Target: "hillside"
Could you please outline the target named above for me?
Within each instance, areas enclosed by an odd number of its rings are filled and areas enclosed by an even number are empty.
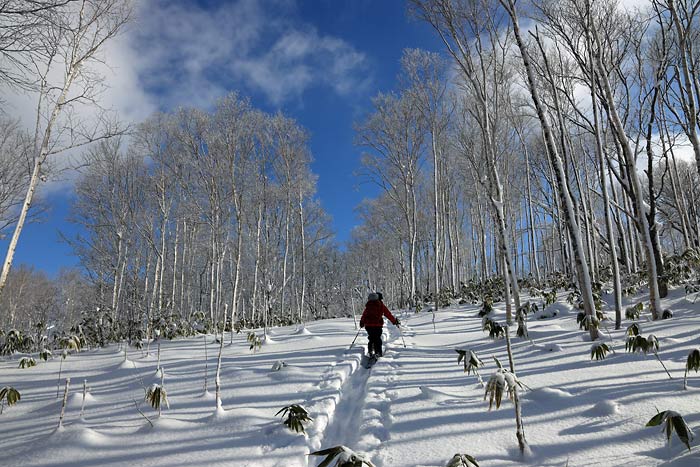
[[[211,335],[162,342],[161,359],[169,404],[160,418],[144,399],[144,387],[158,382],[155,344],[149,352],[129,348],[126,360],[117,345],[72,354],[63,361],[62,376],[72,380],[63,428],[56,430],[65,382],[57,395],[58,357],[29,369],[18,369],[19,354],[0,362],[2,384],[16,387],[23,397],[16,405],[4,408],[0,425],[0,465],[29,466],[184,466],[201,465],[296,466],[317,465],[323,458],[307,457],[308,452],[342,444],[367,455],[376,466],[444,466],[456,452],[473,455],[481,466],[700,465],[700,454],[694,441],[691,452],[673,435],[669,447],[659,427],[644,427],[657,410],[676,410],[694,430],[700,426],[700,375],[690,372],[688,390],[683,390],[683,376],[687,354],[699,344],[700,304],[676,289],[665,303],[674,313],[673,319],[650,322],[645,311],[639,321],[643,336],[653,333],[659,340],[659,356],[673,377],[671,381],[654,355],[625,353],[625,328],[615,332],[609,322],[603,338],[613,349],[603,361],[590,360],[591,343],[576,322],[576,314],[562,297],[547,310],[557,310],[557,316],[542,320],[530,315],[529,332],[532,341],[517,338],[511,329],[516,374],[528,389],[520,392],[525,431],[530,450],[521,460],[516,439],[513,404],[505,398],[499,410],[490,410],[476,375],[464,373],[454,348],[471,349],[485,362],[480,373],[486,381],[497,368],[492,355],[508,365],[504,339],[492,341],[482,329],[477,305],[456,305],[437,313],[434,332],[430,313],[397,313],[403,323],[403,338],[393,325],[385,327],[386,354],[370,371],[360,365],[366,338],[363,330],[354,347],[347,349],[356,332],[351,318],[311,322],[302,331],[291,327],[271,329],[259,351],[250,351],[244,334],[235,335],[231,346],[226,334],[221,375],[223,410],[217,411],[213,394],[218,346]],[[301,404],[313,418],[304,435],[290,432],[276,413],[288,404]],[[204,339],[208,339],[208,393],[204,393]],[[81,418],[82,386],[85,379],[89,390]],[[504,322],[503,310],[497,304],[493,319]],[[153,426],[137,410],[136,403]]]

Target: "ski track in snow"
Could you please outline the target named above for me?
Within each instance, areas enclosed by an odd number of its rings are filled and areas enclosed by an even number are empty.
[[[397,380],[397,366],[394,360],[398,355],[394,349],[401,341],[398,329],[393,327],[386,327],[384,333],[384,355],[369,369],[361,365],[362,355],[359,351],[362,347],[358,346],[353,353],[347,353],[325,371],[318,385],[319,393],[309,401],[312,415],[316,421],[309,433],[308,443],[311,451],[339,445],[345,445],[356,451],[368,454],[377,467],[383,467],[381,457],[377,457],[377,453],[390,439],[390,432],[393,421],[391,414],[391,400],[397,393],[390,391]]]

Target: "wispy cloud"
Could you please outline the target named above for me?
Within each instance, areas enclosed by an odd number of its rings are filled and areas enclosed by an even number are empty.
[[[134,19],[120,35],[108,42],[100,55],[102,63],[93,64],[95,72],[104,77],[104,88],[99,97],[100,106],[112,111],[123,124],[141,122],[156,110],[166,110],[181,106],[210,107],[217,98],[235,89],[261,98],[273,107],[300,100],[308,90],[320,87],[343,97],[366,91],[370,79],[368,58],[342,38],[320,33],[316,27],[300,16],[297,10],[297,0],[224,0],[219,3],[178,0],[141,0],[135,13]],[[0,88],[0,97],[6,114],[23,122],[29,132],[33,131],[37,95]],[[81,149],[52,157],[52,163],[58,170],[72,168],[79,162]],[[43,187],[43,192],[60,191],[72,185],[75,172],[67,171],[62,179]],[[85,122],[94,121],[97,109],[81,105],[75,107],[73,117]]]
[[[301,97],[304,92],[313,87],[326,87],[339,95],[346,96],[366,85],[368,65],[365,55],[343,39],[320,34],[316,28],[296,15],[295,3],[287,0],[240,0],[206,8],[182,2],[151,0],[143,4],[139,12],[139,22],[133,31],[128,45],[139,53],[134,64],[145,89],[161,98],[164,105],[206,105],[232,88],[261,93],[271,104],[278,105]]]

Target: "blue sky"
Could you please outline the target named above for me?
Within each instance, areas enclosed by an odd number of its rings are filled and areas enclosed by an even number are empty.
[[[362,149],[355,146],[353,124],[362,120],[371,107],[371,96],[394,88],[402,49],[417,47],[442,52],[441,44],[430,26],[407,17],[405,0],[276,0],[184,1],[149,0],[142,3],[129,30],[109,46],[105,56],[112,67],[105,72],[110,89],[105,95],[105,101],[127,121],[139,121],[155,110],[169,110],[182,106],[209,107],[217,97],[235,90],[251,98],[255,106],[271,112],[280,110],[299,121],[310,133],[310,145],[314,157],[313,170],[319,175],[318,194],[324,208],[333,217],[333,227],[339,242],[345,241],[356,222],[354,209],[364,197],[373,196],[377,191],[352,175],[358,169]],[[43,193],[51,209],[42,222],[26,226],[16,253],[16,264],[27,263],[52,275],[62,266],[78,264],[68,246],[59,241],[59,232],[74,236],[77,228],[66,221],[72,196],[70,182]],[[4,254],[7,242],[0,242],[0,251]]]

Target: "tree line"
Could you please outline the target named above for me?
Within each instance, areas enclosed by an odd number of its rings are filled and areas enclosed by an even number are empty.
[[[423,297],[440,304],[441,289],[453,294],[469,280],[482,281],[496,275],[504,280],[508,322],[520,306],[521,284],[530,280],[539,282],[560,272],[573,277],[587,315],[592,318],[596,308],[594,293],[602,281],[611,284],[618,328],[621,320],[621,294],[633,282],[643,281],[649,289],[649,304],[654,319],[659,318],[668,286],[665,256],[700,247],[697,96],[698,2],[652,1],[646,9],[627,10],[614,1],[533,1],[521,7],[508,0],[410,0],[409,13],[432,26],[447,54],[410,50],[404,53],[398,89],[374,98],[372,114],[358,126],[358,143],[366,148],[363,174],[381,188],[381,197],[367,202],[364,224],[354,233],[351,248],[359,253],[381,243],[381,260],[370,264],[367,275],[385,289],[398,291],[402,303],[413,305]]]
[[[700,247],[700,139],[698,135],[698,1],[654,0],[644,9],[629,11],[614,1],[540,0],[518,5],[513,0],[410,0],[408,13],[431,26],[445,48],[439,52],[404,50],[396,87],[373,97],[371,111],[356,124],[356,143],[362,154],[359,179],[379,186],[379,196],[367,199],[356,209],[360,222],[343,248],[334,241],[327,216],[316,197],[307,132],[285,115],[263,113],[236,92],[219,100],[210,111],[185,108],[152,116],[124,137],[112,130],[81,139],[93,142],[77,184],[72,220],[81,226],[82,235],[69,239],[86,274],[64,274],[57,283],[57,314],[109,323],[113,338],[150,336],[155,326],[180,334],[206,328],[263,327],[352,314],[369,290],[382,290],[391,306],[417,308],[428,302],[436,308],[495,278],[502,283],[509,322],[527,287],[573,283],[588,319],[595,320],[601,290],[612,292],[617,328],[621,323],[622,295],[642,285],[647,288],[653,319],[660,318],[672,273],[667,267],[667,257]],[[27,139],[8,119],[0,148],[9,169],[1,174],[21,188],[12,196],[0,195],[0,226],[16,226],[23,188],[35,178],[22,161],[45,161],[49,152],[34,144],[13,144]],[[2,313],[3,326],[28,326],[42,320],[17,311]],[[12,273],[0,301],[5,310],[21,288]],[[598,338],[596,326],[588,326],[592,339]]]

